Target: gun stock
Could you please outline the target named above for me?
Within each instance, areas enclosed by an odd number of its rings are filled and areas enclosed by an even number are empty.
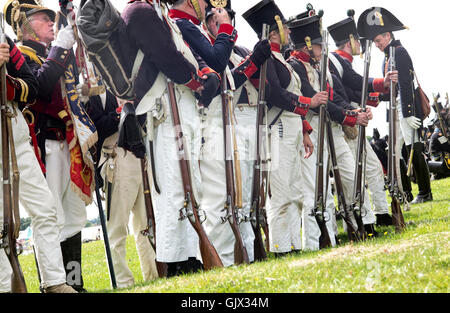
[[[319,239],[319,245],[320,249],[331,247],[331,240],[326,226],[325,211],[325,199],[326,195],[324,192],[324,145],[326,118],[326,104],[320,106],[319,117],[318,142],[317,149],[316,175],[315,192],[315,207],[312,213],[314,216],[321,232]],[[320,87],[321,91],[326,91],[327,89],[328,54],[328,33],[325,29],[322,34],[323,41],[322,46],[322,55],[320,63]]]
[[[238,208],[235,201],[236,197],[235,174],[233,170],[233,161],[230,133],[232,130],[230,111],[229,109],[230,105],[230,98],[227,83],[227,75],[224,70],[221,89],[222,103],[223,135],[224,136],[225,166],[226,181],[227,199],[225,205],[226,217],[221,219],[225,222],[228,220],[235,238],[234,255],[234,263],[237,265],[244,263],[249,263],[248,254],[241,235],[238,223]]]
[[[185,196],[185,202],[181,212],[184,214],[181,218],[187,217],[199,237],[199,243],[204,269],[209,270],[216,267],[223,267],[223,264],[216,250],[209,240],[201,224],[200,218],[198,213],[199,209],[193,193],[191,180],[189,158],[186,154],[185,145],[186,147],[185,139],[182,131],[180,118],[175,94],[174,83],[168,79],[167,84],[171,112],[178,152],[180,168]]]
[[[261,188],[263,187],[261,183],[261,146],[262,138],[261,127],[263,127],[264,110],[266,105],[266,98],[265,93],[267,70],[267,61],[261,65],[260,73],[258,95],[258,103],[256,121],[256,153],[253,168],[252,194],[251,196],[252,202],[250,215],[252,228],[255,236],[254,243],[254,256],[255,260],[260,261],[265,260],[267,256],[261,232],[261,221],[264,217],[261,213],[261,207],[262,201],[261,196]],[[269,30],[269,25],[263,23],[261,40],[267,39]]]
[[[147,229],[141,232],[143,235],[147,236],[151,245],[156,253],[156,225],[154,211],[151,197],[151,193],[148,175],[147,167],[147,163],[145,159],[140,159],[141,169],[143,184],[144,200],[146,209],[147,217]],[[162,278],[167,276],[167,263],[160,262],[155,259],[158,275],[161,279]]]
[[[14,293],[26,293],[27,289],[22,270],[18,259],[18,255],[16,245],[16,240],[18,236],[18,231],[20,227],[20,220],[18,202],[18,175],[16,159],[14,148],[13,136],[11,122],[8,110],[7,103],[6,70],[6,64],[2,64],[0,71],[0,85],[1,91],[0,100],[2,147],[3,193],[3,231],[0,235],[1,243],[0,247],[4,249],[12,269],[11,282],[11,291]],[[6,43],[6,36],[4,30],[4,21],[3,14],[0,14],[0,42]],[[13,164],[14,174],[13,190],[11,187],[10,174],[10,156]]]
[[[362,240],[366,238],[366,234],[362,217],[362,212],[364,204],[365,186],[365,175],[366,153],[366,127],[361,125],[358,128],[358,139],[356,159],[355,176],[354,181],[355,183],[353,191],[353,213],[357,224],[359,236]],[[361,101],[361,106],[362,112],[366,112],[367,102],[368,97],[369,75],[371,56],[372,40],[367,40],[366,45],[364,65],[364,71]]]
[[[399,162],[397,157],[396,146],[397,142],[396,133],[397,126],[396,119],[397,115],[396,92],[396,84],[391,80],[390,87],[390,107],[389,130],[390,134],[389,139],[389,172],[388,172],[390,184],[391,206],[391,210],[393,218],[393,223],[396,229],[396,232],[400,232],[405,228],[405,224],[400,204],[400,200],[401,194],[399,186],[398,170]],[[390,59],[389,70],[391,71],[396,70],[395,53],[395,48],[390,46]]]

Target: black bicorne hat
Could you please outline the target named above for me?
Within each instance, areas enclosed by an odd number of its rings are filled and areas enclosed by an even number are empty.
[[[371,7],[362,13],[358,20],[357,26],[357,30],[360,36],[364,37],[368,39],[373,40],[377,36],[384,33],[389,32],[400,31],[398,30],[409,29],[405,25],[398,20],[392,13],[385,9],[381,7]]]
[[[260,39],[261,35],[262,29],[263,24],[268,24],[270,27],[270,31],[277,30],[279,23],[285,24],[286,21],[282,13],[276,4],[273,0],[262,0],[243,14],[242,15],[243,17],[257,34]]]
[[[208,5],[206,9],[205,19],[207,19],[213,14],[211,10],[214,8],[224,8],[229,14],[232,20],[233,18],[234,20],[236,12],[231,8],[231,0],[207,0]]]
[[[290,35],[291,40],[295,48],[298,49],[308,45],[308,39],[310,42],[310,44],[321,44],[323,39],[322,36],[322,21],[323,11],[321,10],[318,15],[314,15],[310,17],[304,18],[299,20],[295,20],[289,23],[288,26],[291,32]]]
[[[345,19],[332,25],[327,28],[337,47],[344,44],[352,38],[355,40],[359,40],[359,36],[354,18],[355,10],[348,10],[347,12],[348,18]]]

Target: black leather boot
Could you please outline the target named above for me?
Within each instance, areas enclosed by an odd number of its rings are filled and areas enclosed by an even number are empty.
[[[419,191],[418,196],[412,201],[412,205],[413,204],[421,203],[433,200],[431,190],[430,174],[428,166],[424,156],[424,147],[423,143],[419,142],[414,144],[414,149],[412,165],[413,165],[416,179]]]
[[[194,273],[202,270],[203,268],[203,264],[198,260],[194,257],[190,257],[187,261],[179,262],[179,266],[177,270],[177,275],[187,274],[190,273]]]
[[[368,236],[373,238],[373,237],[377,237],[378,236],[378,232],[375,230],[374,225],[375,224],[368,224],[364,225],[364,228]]]
[[[400,159],[400,165],[401,179],[404,193],[406,194],[406,199],[408,203],[412,201],[413,201],[414,197],[412,193],[412,188],[411,181],[408,175],[407,174],[407,167],[406,163],[404,159]]]
[[[393,225],[393,223],[391,215],[387,214],[376,214],[376,225],[379,226],[388,226]]]
[[[67,284],[79,292],[87,292],[84,288],[84,284],[82,275],[81,256],[81,250],[82,242],[81,231],[75,235],[71,237],[60,243],[63,259],[64,266],[66,273],[67,280]]]

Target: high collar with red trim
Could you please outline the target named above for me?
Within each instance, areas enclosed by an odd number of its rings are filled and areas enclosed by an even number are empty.
[[[183,11],[182,11],[175,9],[171,9],[169,12],[169,17],[173,19],[187,19],[194,23],[196,25],[200,25],[201,23],[197,18]]]
[[[281,45],[277,43],[272,43],[272,42],[270,43],[271,47],[271,51],[281,53]]]
[[[307,53],[306,53],[302,51],[296,50],[292,52],[291,51],[291,56],[303,62],[309,63],[311,59],[311,56]]]
[[[336,50],[335,52],[342,57],[346,59],[351,63],[352,63],[354,58],[353,57],[352,55],[344,51],[340,50]]]

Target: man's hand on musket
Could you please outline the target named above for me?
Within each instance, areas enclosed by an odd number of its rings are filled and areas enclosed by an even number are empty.
[[[366,112],[369,120],[372,120],[373,118],[373,113],[370,107],[366,107]]]
[[[357,116],[357,119],[356,124],[359,125],[367,127],[368,126],[369,118],[368,113],[364,112],[359,112]]]
[[[10,47],[8,43],[1,43],[0,46],[0,66],[2,66],[9,61],[10,55],[10,50],[9,52]]]
[[[393,81],[394,83],[398,83],[398,71],[394,70],[396,71],[390,71],[386,73],[384,80],[384,86],[385,88],[389,88],[390,86],[390,82]]]
[[[316,93],[311,99],[311,103],[310,107],[313,108],[315,108],[321,105],[324,105],[328,103],[328,92],[324,91],[323,91]]]
[[[303,143],[305,151],[305,155],[304,158],[307,159],[311,156],[314,150],[314,146],[312,142],[308,133],[305,133],[303,136]]]

